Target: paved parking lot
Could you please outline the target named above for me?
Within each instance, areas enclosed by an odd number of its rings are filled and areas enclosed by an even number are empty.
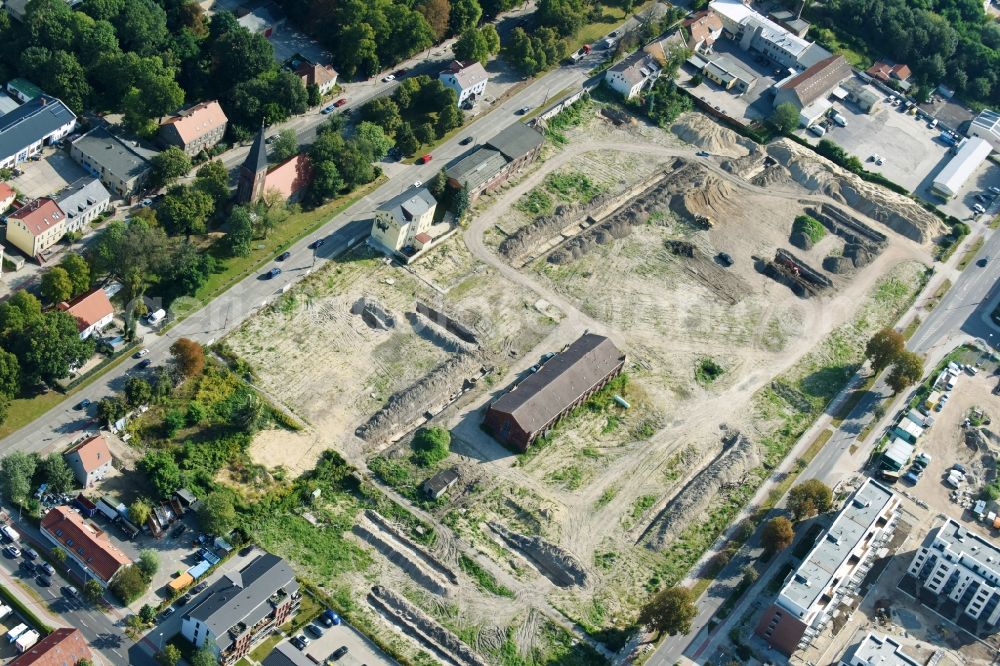
[[[732,118],[744,120],[748,122],[758,121],[769,117],[772,112],[773,87],[782,77],[774,64],[762,60],[742,50],[732,40],[723,38],[717,41],[713,47],[716,54],[723,54],[732,59],[745,68],[756,73],[758,80],[747,92],[741,95],[728,91],[706,79],[691,91],[694,94]],[[688,64],[679,71],[676,81],[678,85],[687,86],[695,72]]]
[[[344,623],[330,628],[322,627],[323,635],[319,638],[313,638],[311,634],[306,634],[311,640],[304,653],[315,658],[319,663],[323,663],[328,658],[341,646],[347,646],[349,652],[335,662],[339,665],[350,666],[393,666],[397,663],[387,655],[366,637],[348,624]]]
[[[47,148],[43,151],[41,160],[23,162],[19,166],[24,173],[10,181],[12,186],[28,198],[33,198],[52,195],[77,179],[87,175],[86,171],[70,158],[69,154],[61,149]]]

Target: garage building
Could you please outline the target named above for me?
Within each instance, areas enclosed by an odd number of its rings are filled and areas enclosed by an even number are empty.
[[[498,441],[522,452],[535,440],[546,433],[559,419],[599,390],[622,371],[626,357],[607,337],[586,333],[564,350],[546,361],[537,371],[489,406],[485,418],[485,426]]]
[[[956,196],[962,187],[988,157],[992,151],[991,143],[980,137],[973,137],[965,141],[954,157],[950,160],[932,182],[931,189],[936,193],[948,198]]]

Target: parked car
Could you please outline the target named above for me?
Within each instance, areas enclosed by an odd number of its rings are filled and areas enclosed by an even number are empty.
[[[316,249],[320,247],[325,243],[325,239],[323,237],[312,242],[308,247],[311,249]]]
[[[952,469],[957,471],[963,475],[967,473],[967,469],[961,464],[957,463],[952,466]]]
[[[183,606],[190,602],[193,597],[193,593],[188,592],[177,600],[176,603],[179,606]]]
[[[267,274],[268,279],[272,279],[278,276],[282,271],[279,267],[275,267],[270,270]]]
[[[178,524],[171,534],[171,538],[175,539],[183,535],[188,528],[185,524],[181,523],[182,524]]]
[[[530,106],[524,106],[517,110],[516,114],[519,115],[523,115],[527,114],[530,110]]]
[[[302,642],[298,636],[295,636],[290,639],[290,643],[300,651],[305,649],[306,645],[304,642]]]
[[[991,186],[987,189],[993,194],[996,195],[1000,195],[1000,187],[995,186]]]
[[[323,630],[316,624],[310,623],[304,629],[315,638],[320,638],[323,634]]]
[[[74,598],[78,596],[78,590],[73,586],[64,586],[60,589],[62,594],[67,597]]]
[[[324,624],[328,627],[342,624],[341,623],[341,619],[337,613],[327,608],[322,615],[321,618]]]
[[[172,616],[176,612],[176,608],[173,606],[168,606],[160,615],[160,620],[162,621],[167,619]]]
[[[326,115],[332,113],[335,109],[335,105],[332,104],[322,109],[321,114]]]
[[[338,660],[348,654],[349,650],[347,646],[343,645],[333,652],[332,657],[334,660]]]
[[[48,576],[52,576],[55,574],[55,570],[53,566],[46,562],[40,565],[40,567]]]
[[[990,258],[988,255],[984,257],[977,261],[977,266],[982,267],[983,267],[987,266]]]
[[[29,560],[34,560],[38,558],[38,553],[29,547],[25,547],[22,552],[24,557]]]
[[[299,634],[297,637],[304,645],[308,646],[311,642],[311,641],[308,637],[303,634]]]
[[[696,156],[703,157],[709,157],[710,155],[711,154],[706,151],[702,150],[696,152]]]
[[[42,587],[50,587],[52,583],[51,579],[44,575],[38,575],[36,579],[37,584]]]
[[[276,257],[276,261],[284,261],[288,259],[291,255],[291,253],[287,251],[282,253]]]
[[[382,78],[382,82],[390,82],[394,80],[396,78],[394,74],[388,74]]]
[[[141,349],[135,353],[134,357],[137,358],[141,358],[149,354],[149,352],[148,348],[143,348]]]
[[[208,586],[208,581],[202,581],[202,582],[193,587],[190,591],[194,594],[197,594],[205,590]]]
[[[400,78],[398,77],[402,77],[406,75],[408,71],[406,68],[400,68],[393,73],[395,77]]]
[[[84,410],[92,404],[89,399],[84,399],[75,405],[74,409],[78,411]]]
[[[429,154],[425,154],[420,158],[419,163],[423,164],[427,164],[428,163],[432,160],[432,155],[428,153]]]
[[[347,102],[346,98],[341,98],[334,102],[333,106],[337,108],[341,107],[347,104]]]
[[[467,136],[460,141],[460,145],[467,145],[471,144],[474,140],[474,136]]]
[[[985,209],[982,205],[977,203],[972,206],[972,210],[977,214],[981,214],[985,213]]]
[[[919,478],[911,472],[908,472],[900,478],[914,486],[919,480]]]
[[[140,370],[148,368],[153,362],[149,359],[145,359],[137,363],[135,367]]]
[[[19,557],[21,553],[20,549],[16,546],[12,545],[7,545],[2,551],[11,558],[15,558]]]
[[[34,575],[36,569],[35,565],[31,562],[26,560],[22,560],[19,565],[20,568],[30,575]]]

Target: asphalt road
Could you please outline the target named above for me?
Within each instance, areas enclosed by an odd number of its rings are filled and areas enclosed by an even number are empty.
[[[908,349],[927,357],[930,365],[956,346],[969,338],[984,340],[993,347],[1000,338],[1000,331],[987,322],[992,307],[1000,296],[1000,233],[977,226],[975,232],[985,234],[985,242],[977,257],[963,272],[948,268],[942,269],[954,283],[952,287],[916,330],[907,343]],[[713,653],[712,646],[727,636],[728,622],[722,623],[709,633],[703,630],[741,580],[743,563],[734,561],[717,578],[698,602],[698,612],[689,634],[666,639],[647,662],[651,666],[669,666],[676,663],[683,657],[699,663]],[[801,478],[817,478],[833,486],[848,474],[858,471],[857,462],[867,460],[868,451],[849,452],[857,437],[874,418],[873,409],[878,402],[892,393],[883,380],[878,380],[854,407],[819,453],[801,474]],[[744,594],[744,598],[729,618],[738,620],[745,612],[745,607],[755,600]],[[773,562],[760,580],[768,579],[775,566]],[[978,265],[978,258],[991,257],[985,266]],[[759,530],[751,538],[751,542],[759,543]],[[958,259],[962,253],[958,251],[953,259]],[[804,438],[815,437],[811,431]]]

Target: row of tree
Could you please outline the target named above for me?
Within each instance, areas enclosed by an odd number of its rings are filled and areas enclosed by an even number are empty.
[[[366,122],[372,125],[367,131],[372,132],[379,127],[403,155],[414,155],[420,147],[440,138],[464,122],[463,112],[457,107],[457,97],[454,91],[437,79],[426,76],[415,76],[402,81],[391,97],[380,97],[364,105],[360,111],[361,124],[358,131],[361,135]]]

